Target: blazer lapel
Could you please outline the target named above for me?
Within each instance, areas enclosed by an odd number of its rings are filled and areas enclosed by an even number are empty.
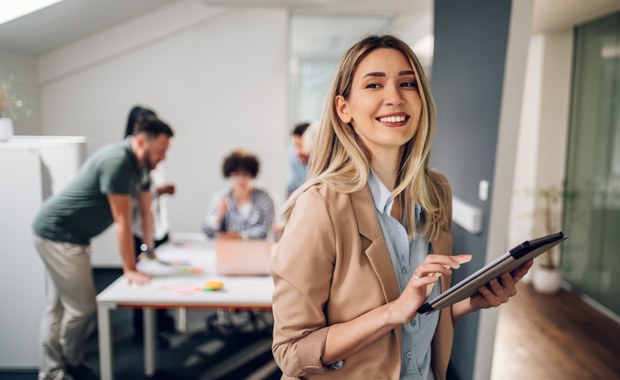
[[[371,242],[365,252],[381,284],[386,302],[390,302],[399,297],[400,291],[382,231],[376,212],[376,209],[369,188],[366,186],[361,190],[350,195],[353,209],[357,222],[360,235],[367,239]]]

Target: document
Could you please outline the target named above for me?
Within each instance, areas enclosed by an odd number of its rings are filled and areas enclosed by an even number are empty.
[[[561,231],[556,233],[545,236],[532,240],[524,242],[511,249],[502,256],[479,270],[450,288],[435,298],[425,303],[418,309],[418,313],[423,314],[427,314],[451,305],[469,297],[477,293],[479,288],[500,275],[505,272],[511,273],[528,260],[536,257],[567,239]]]

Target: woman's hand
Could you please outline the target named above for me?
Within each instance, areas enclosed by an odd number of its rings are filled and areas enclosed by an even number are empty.
[[[224,239],[239,240],[243,239],[243,236],[237,231],[230,230],[230,231],[216,233],[216,237],[219,238]]]
[[[229,206],[228,198],[225,197],[220,200],[217,216],[218,225],[223,220],[227,212],[228,212]]]
[[[517,294],[516,283],[524,276],[525,276],[533,264],[533,260],[528,260],[511,274],[507,272],[503,273],[497,278],[492,280],[487,284],[478,289],[478,293],[469,299],[471,307],[475,310],[479,310],[485,308],[496,307],[508,301],[510,297],[512,297]]]
[[[429,285],[434,285],[442,275],[450,275],[453,269],[458,269],[460,265],[471,260],[471,255],[460,255],[454,256],[430,254],[424,260],[415,270],[408,284],[398,299],[390,303],[390,317],[394,318],[394,323],[399,324],[409,323],[415,316],[419,307],[424,303],[427,297],[427,289]]]

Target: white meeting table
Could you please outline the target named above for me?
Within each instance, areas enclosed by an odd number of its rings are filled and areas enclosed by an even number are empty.
[[[216,263],[214,242],[205,240],[198,235],[189,235],[184,239],[178,239],[175,234],[173,242],[162,245],[156,251],[159,258],[163,260],[180,260],[192,262],[192,266],[201,268],[205,271],[201,274],[154,277],[149,284],[143,286],[129,285],[124,276],[120,277],[97,296],[100,372],[101,380],[112,380],[114,375],[110,321],[110,310],[120,307],[142,308],[144,315],[144,355],[145,375],[154,376],[156,369],[156,309],[167,308],[192,308],[215,309],[222,308],[271,310],[273,284],[271,276],[216,276]],[[208,280],[219,280],[223,282],[223,288],[218,291],[202,291],[203,287]]]

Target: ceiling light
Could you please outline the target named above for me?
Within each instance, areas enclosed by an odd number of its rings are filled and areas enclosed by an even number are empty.
[[[63,0],[20,0],[18,1],[4,1],[0,2],[0,25],[41,9],[62,1]]]

